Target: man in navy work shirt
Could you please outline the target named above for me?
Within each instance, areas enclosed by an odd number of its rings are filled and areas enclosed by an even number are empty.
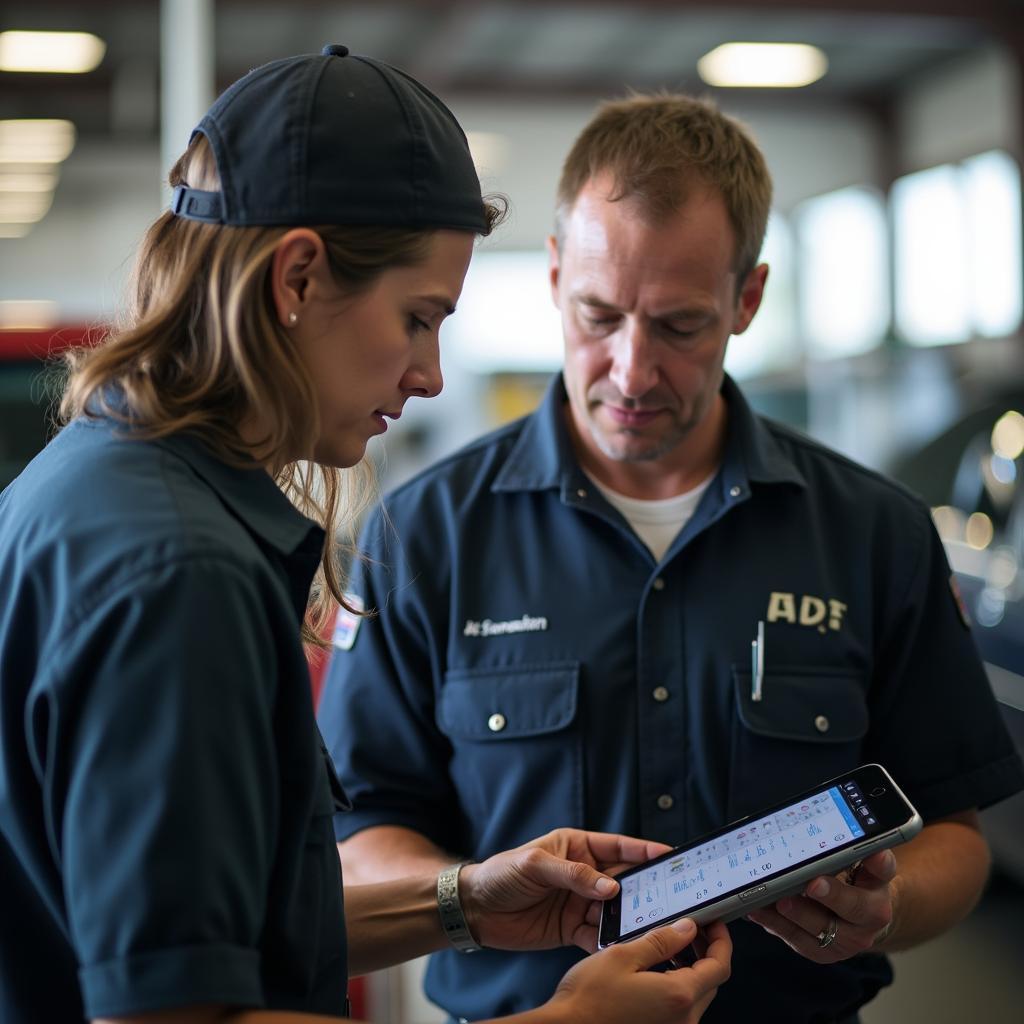
[[[967,627],[951,591],[949,569],[926,507],[903,488],[754,413],[722,368],[728,338],[745,330],[760,305],[768,267],[758,263],[772,188],[762,156],[741,127],[704,102],[662,95],[607,104],[578,138],[562,172],[550,278],[565,337],[565,365],[537,412],[465,448],[399,489],[365,529],[356,596],[378,616],[340,629],[321,705],[321,728],[355,808],[335,823],[347,877],[365,882],[449,862],[450,852],[477,859],[558,824],[623,831],[678,844],[868,760],[884,764],[923,814],[927,826],[909,845],[868,858],[857,875],[815,880],[805,892],[733,923],[734,967],[706,1021],[847,1022],[892,977],[884,953],[934,936],[966,914],[982,890],[989,862],[976,810],[1024,786],[1024,769],[1002,724]],[[426,991],[455,1018],[479,1018],[535,1006],[548,996],[575,953],[462,955],[453,949],[433,957]],[[761,700],[752,697],[751,646],[763,622]]]

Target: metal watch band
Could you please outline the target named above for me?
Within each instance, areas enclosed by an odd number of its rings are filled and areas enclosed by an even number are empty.
[[[458,879],[459,873],[465,862],[459,862],[440,871],[437,882],[437,903],[443,931],[455,948],[461,952],[472,952],[482,948],[472,936],[462,910],[458,892]]]

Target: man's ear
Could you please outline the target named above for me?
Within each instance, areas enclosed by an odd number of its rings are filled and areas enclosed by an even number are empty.
[[[559,285],[560,255],[557,240],[554,235],[549,235],[546,241],[549,263],[549,282],[553,301],[556,307],[560,308]]]
[[[735,309],[731,333],[737,335],[743,333],[750,324],[761,305],[769,269],[768,264],[762,263],[755,267],[747,276],[740,289]]]
[[[294,326],[302,316],[311,296],[311,284],[319,280],[327,268],[326,253],[322,239],[316,232],[308,228],[297,228],[289,231],[281,238],[274,250],[271,268],[271,287],[278,322],[285,327]]]

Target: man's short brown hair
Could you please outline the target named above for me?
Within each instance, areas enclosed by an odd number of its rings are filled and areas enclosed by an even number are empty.
[[[609,173],[614,181],[612,201],[629,198],[638,202],[644,215],[655,222],[681,207],[694,185],[710,186],[722,194],[736,237],[734,268],[741,283],[755,266],[761,250],[771,202],[772,184],[764,157],[743,124],[721,113],[711,101],[677,94],[637,95],[603,104],[575,142],[566,159],[557,192],[556,237],[561,247],[565,225],[578,196],[589,180],[602,173]]]

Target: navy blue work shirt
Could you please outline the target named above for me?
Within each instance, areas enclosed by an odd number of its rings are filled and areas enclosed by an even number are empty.
[[[472,444],[397,490],[365,531],[358,595],[380,615],[340,634],[351,650],[335,650],[321,698],[320,725],[355,811],[335,820],[339,840],[369,826],[388,824],[413,828],[446,849],[478,860],[563,825],[626,833],[677,845],[865,761],[884,763],[927,820],[997,800],[1024,785],[1024,769],[1002,724],[969,631],[959,617],[943,550],[924,505],[902,488],[780,425],[756,418],[731,380],[724,384],[729,426],[723,462],[694,515],[659,563],[582,472],[569,444],[562,380],[557,377],[539,411]],[[883,956],[863,956],[832,966],[814,965],[753,924],[730,924],[736,947],[731,981],[722,987],[705,1020],[834,1021],[866,1001],[891,977]],[[522,1010],[545,1001],[579,952],[460,954],[452,949],[431,958],[427,993],[454,1016],[475,1019]],[[766,635],[764,699],[751,702],[751,642],[762,619]]]
[[[124,438],[111,421],[78,419],[65,428],[0,496],[0,1019],[6,1024],[77,1021],[206,1003],[344,1014],[347,962],[340,872],[331,821],[342,795],[318,735],[299,630],[325,535],[297,512],[264,470],[233,468],[182,435],[154,441]]]

